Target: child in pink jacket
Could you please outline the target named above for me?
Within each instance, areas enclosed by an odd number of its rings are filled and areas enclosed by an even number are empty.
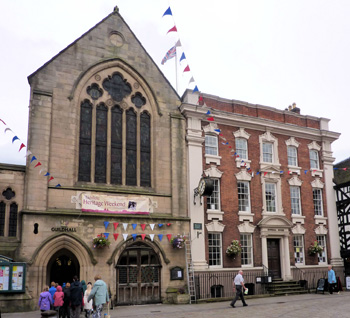
[[[62,317],[62,312],[61,307],[63,306],[64,302],[64,294],[61,286],[58,286],[56,292],[55,292],[53,297],[54,303],[54,309],[59,312],[59,317]]]

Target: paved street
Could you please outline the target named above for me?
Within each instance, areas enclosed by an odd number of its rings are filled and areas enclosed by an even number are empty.
[[[118,307],[110,311],[111,318],[185,318],[225,318],[238,316],[243,317],[281,317],[286,318],[305,317],[309,318],[330,317],[350,317],[350,292],[343,292],[340,294],[311,294],[292,296],[287,296],[247,299],[248,307],[242,307],[242,303],[238,301],[235,308],[231,308],[228,302],[219,302],[194,305],[150,305],[134,306]],[[41,316],[39,311],[23,313],[2,314],[1,318],[37,318]],[[85,317],[81,314],[81,318]]]

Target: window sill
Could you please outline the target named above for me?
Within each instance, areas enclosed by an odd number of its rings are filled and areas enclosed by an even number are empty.
[[[310,168],[311,173],[312,177],[319,176],[321,179],[323,176],[323,170],[316,169],[312,169]]]
[[[207,216],[208,220],[211,220],[216,219],[220,221],[224,220],[223,219],[224,212],[219,210],[213,210],[209,209],[205,212],[207,212]]]
[[[241,157],[237,158],[236,159],[236,167],[239,168],[243,167],[247,168],[251,168],[250,167],[251,160],[245,159],[239,158]],[[242,161],[243,160],[243,163]]]
[[[212,155],[208,154],[205,154],[205,158],[206,164],[215,163],[216,165],[220,165],[221,161],[221,156]]]
[[[299,175],[300,175],[301,167],[293,166],[288,165],[287,168],[288,166],[288,171],[290,171],[291,173],[295,173]]]
[[[292,214],[292,220],[293,224],[299,223],[303,224],[305,223],[304,219],[305,221],[305,216]]]
[[[239,211],[238,213],[239,217],[239,221],[242,222],[246,221],[253,222],[253,220],[254,214],[250,212],[243,211]]]
[[[327,223],[327,217],[315,215],[314,217],[315,221],[315,224],[322,225],[320,224],[326,225]]]
[[[271,163],[263,162],[258,163],[260,164],[260,171],[264,171],[275,170],[280,171],[280,168],[281,166],[279,162],[273,162]]]
[[[286,216],[285,213],[281,212],[267,212],[263,211],[262,214],[263,217],[272,216]]]

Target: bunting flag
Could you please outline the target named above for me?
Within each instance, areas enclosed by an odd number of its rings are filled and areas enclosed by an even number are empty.
[[[125,242],[127,240],[128,234],[123,234],[123,238]]]
[[[48,181],[49,182],[55,178],[51,176]]]
[[[22,142],[19,149],[19,153],[24,147],[26,147]]]
[[[149,224],[151,228],[152,232],[154,230],[155,224]]]
[[[12,140],[12,143],[15,143],[13,142],[20,139],[16,136],[14,136]]]
[[[264,176],[266,176],[267,172],[264,172]]]
[[[160,229],[163,225],[164,224],[158,224],[158,226]]]
[[[114,222],[113,225],[115,230],[116,230],[119,224],[118,222]]]
[[[183,52],[179,60],[180,62],[185,59],[186,59],[185,53]]]
[[[42,165],[41,164],[40,162],[39,162],[35,165],[34,169],[35,168]]]
[[[128,223],[123,223],[123,227],[126,232],[128,224]]]
[[[141,234],[142,241],[143,240],[144,240],[146,236],[146,234]]]
[[[171,15],[172,17],[172,12],[170,6],[169,7],[164,13],[162,17],[164,17],[166,15]]]
[[[43,176],[49,176],[51,174],[49,172],[45,172],[47,173]]]
[[[137,234],[131,234],[134,241],[136,240]]]
[[[135,230],[137,226],[138,225],[133,223],[132,226],[133,230]]]
[[[203,97],[201,96],[200,95],[197,103],[198,103],[198,104],[202,102],[203,102]]]
[[[4,131],[5,135],[7,131],[9,131],[13,132],[10,128],[6,128]]]
[[[162,241],[163,235],[164,234],[158,234],[158,237],[160,241]]]
[[[211,113],[209,109],[206,114],[206,115],[210,115]]]
[[[192,92],[193,93],[198,92],[199,91],[197,85],[196,85]]]
[[[31,163],[35,160],[36,160],[38,159],[34,156],[33,156],[30,162]]]
[[[162,65],[164,65],[166,61],[167,61],[176,56],[176,46],[174,46],[168,50],[161,62]]]
[[[214,118],[212,117],[208,117],[207,120],[210,121],[214,121]]]
[[[189,72],[190,70],[189,65],[187,65],[185,69],[184,68],[183,72]]]
[[[167,34],[171,32],[177,32],[177,29],[175,25],[174,27],[173,27],[170,29],[169,30],[167,33]]]
[[[106,231],[110,222],[106,221],[104,221],[104,224]]]
[[[220,133],[221,131],[221,129],[215,129],[213,130]]]
[[[54,187],[58,188],[56,187],[61,187],[61,184],[58,184]]]
[[[172,234],[167,234],[168,241],[170,242],[171,238],[172,238]]]
[[[140,224],[141,227],[144,232],[146,225],[146,224]]]
[[[180,39],[176,42],[175,46],[178,47],[182,46]]]
[[[170,225],[171,227],[171,223],[170,223],[165,224],[169,227]]]
[[[114,233],[113,235],[116,242],[119,235],[118,233]]]
[[[33,153],[29,150],[27,150],[25,157],[27,157],[31,155]]]
[[[0,120],[5,126],[6,124],[1,118]]]
[[[155,240],[154,239],[155,234],[149,234],[151,241]]]
[[[196,81],[194,79],[193,77],[193,75],[190,79],[188,84],[189,84]]]
[[[107,240],[109,236],[109,233],[103,233],[103,234],[106,238]]]

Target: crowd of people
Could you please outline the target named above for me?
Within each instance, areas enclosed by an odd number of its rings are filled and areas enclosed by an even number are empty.
[[[86,283],[83,279],[80,283],[78,276],[74,276],[72,283],[63,283],[61,286],[54,282],[51,283],[51,287],[45,286],[42,293],[40,295],[38,305],[41,311],[54,310],[58,312],[60,318],[79,318],[82,311],[85,311],[85,317],[90,318],[101,318],[101,314],[103,309],[103,305],[109,302],[109,296],[106,283],[102,280],[100,275],[96,275],[94,285],[90,282]]]

